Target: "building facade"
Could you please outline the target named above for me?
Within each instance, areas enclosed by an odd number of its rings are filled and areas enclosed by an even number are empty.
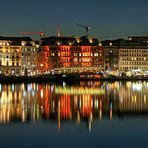
[[[37,74],[37,68],[38,58],[39,46],[38,48],[35,42],[36,41],[22,41],[22,50],[21,48],[22,54],[22,74],[25,75],[32,76]]]
[[[22,75],[24,75],[24,70],[23,66],[26,61],[24,57],[26,53],[24,53],[25,50],[29,48],[33,49],[33,45],[29,44],[28,43],[33,41],[32,40],[32,39],[28,37],[0,37],[0,74],[3,75],[8,76],[13,75],[17,76]],[[36,55],[33,55],[29,54],[31,55],[26,55],[28,59],[27,58],[28,63],[30,62],[32,64],[29,59],[36,57]],[[35,58],[33,64],[34,64],[36,60]],[[27,44],[26,45],[23,43],[27,43]]]
[[[47,38],[43,38],[41,44],[39,56],[40,58],[37,60],[39,61],[38,65],[38,69],[40,72],[41,73],[58,68],[67,68],[90,67],[94,67],[103,68],[103,50],[101,46],[99,46],[98,41],[97,39],[93,38],[89,38],[83,37],[79,38],[71,37],[51,37]]]
[[[147,43],[138,42],[136,41],[124,40],[120,42],[119,53],[119,70],[124,72],[134,70],[147,71],[148,69],[148,47]]]
[[[104,66],[105,70],[118,70],[119,62],[119,40],[104,40],[106,41],[102,41],[102,44],[104,52]]]

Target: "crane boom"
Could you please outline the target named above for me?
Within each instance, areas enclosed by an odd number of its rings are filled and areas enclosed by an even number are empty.
[[[84,25],[80,24],[76,24],[77,26],[85,28],[86,36],[88,36],[88,32],[92,29],[90,28],[92,27]]]
[[[39,34],[41,37],[45,35],[45,33],[43,32],[20,32],[20,34]]]

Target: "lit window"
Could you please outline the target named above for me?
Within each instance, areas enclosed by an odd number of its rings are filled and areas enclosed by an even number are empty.
[[[94,56],[98,56],[98,53],[94,53]]]
[[[74,58],[74,61],[77,62],[79,60],[76,58]]]
[[[51,53],[51,56],[55,56],[55,54],[53,53]]]

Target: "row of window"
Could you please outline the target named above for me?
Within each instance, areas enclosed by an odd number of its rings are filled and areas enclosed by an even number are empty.
[[[37,60],[37,58],[35,57],[24,57],[23,60]]]
[[[70,62],[70,60],[68,59],[62,59],[59,61],[64,62]]]
[[[0,66],[6,66],[4,65],[9,66],[20,66],[19,63],[20,62],[15,62],[9,63],[11,62],[6,62],[6,64],[4,63],[3,65],[2,62],[0,62]]]
[[[32,52],[36,51],[36,48],[22,48],[22,52],[26,51],[24,52],[28,51],[29,52],[34,51]]]
[[[148,68],[148,67],[144,66],[146,67],[120,67],[120,70],[128,70],[139,69],[140,68],[142,70],[147,70]]]
[[[18,74],[20,73],[20,69],[1,69],[1,71],[0,69],[1,73],[10,74],[8,73],[15,74],[15,73]]]
[[[75,62],[82,62],[80,61],[85,62],[91,62],[91,59],[90,58],[80,59],[75,58],[74,61]]]
[[[120,65],[148,65],[148,62],[120,62]]]
[[[23,66],[30,66],[34,67],[36,64],[33,62],[23,62]]]
[[[22,56],[36,56],[36,53],[32,52],[33,53],[22,53]]]
[[[95,54],[89,53],[74,53],[74,56],[81,56],[86,57],[84,56],[88,57],[86,56],[92,56],[97,57],[98,56],[102,56],[102,53],[93,53]],[[70,56],[70,54],[68,53],[58,53],[58,56]],[[55,56],[55,53],[52,53],[49,55],[54,56]],[[47,54],[47,56],[48,56],[48,55]],[[72,55],[71,54],[71,56],[72,56]]]
[[[121,60],[125,61],[129,60],[127,61],[132,61],[136,60],[141,61],[146,61],[148,59],[146,57],[142,58],[136,57],[124,57],[120,58]]]
[[[126,54],[120,54],[120,56],[127,56],[125,57],[131,56],[135,56],[139,57],[148,56],[148,54],[140,54],[142,53],[138,54],[136,53],[132,54],[128,53]]]
[[[137,52],[142,53],[148,53],[148,49],[120,49],[120,52],[125,52],[129,53],[130,52],[135,53],[139,53]]]

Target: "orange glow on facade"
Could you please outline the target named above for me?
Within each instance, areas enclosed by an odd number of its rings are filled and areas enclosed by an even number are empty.
[[[44,73],[49,70],[49,50],[48,46],[43,46],[45,47],[41,48],[41,50],[38,54],[38,66],[37,64],[38,70],[38,74],[40,74]]]
[[[41,51],[48,52],[48,58],[41,61],[47,62],[48,60],[48,70],[54,70],[54,68],[60,68],[79,67],[103,67],[103,50],[102,46],[99,46],[99,44],[91,42],[92,43],[90,43],[88,38],[83,39],[78,43],[76,39],[75,38],[67,37],[68,38],[62,37],[52,37],[48,39],[45,39],[45,43],[43,40],[43,45],[41,45]],[[42,66],[45,68],[41,71],[43,72],[47,70],[46,66]],[[42,55],[42,57],[46,57],[46,55]],[[38,65],[42,64],[43,65],[45,63],[41,63]]]
[[[60,59],[61,67],[70,67],[70,46],[60,46],[59,49],[58,54],[60,58],[58,59]]]
[[[90,49],[90,46],[82,46],[81,49],[81,54],[82,56],[81,61],[81,65],[85,67],[86,66],[87,67],[88,66],[92,66],[91,57],[92,53]]]

